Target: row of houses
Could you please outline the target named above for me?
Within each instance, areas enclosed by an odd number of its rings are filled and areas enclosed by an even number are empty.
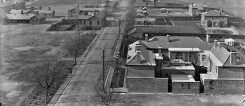
[[[140,40],[133,43],[129,45],[126,66],[127,64],[127,84],[128,92],[161,92],[186,93],[195,94],[204,93],[211,94],[209,93],[222,94],[243,94],[245,90],[244,87],[244,79],[245,71],[244,60],[243,56],[237,53],[229,44],[232,44],[228,41],[226,42],[222,42],[214,41],[212,44],[207,41],[203,41],[197,37],[175,36],[171,36],[156,36],[149,39],[146,35],[145,40]],[[198,68],[194,66],[199,66],[199,68],[207,68],[207,73],[199,74],[195,74]],[[200,74],[200,80],[195,78]]]
[[[166,7],[162,8],[154,8],[140,7],[137,9],[137,13],[139,17],[140,18],[144,17],[145,18],[151,18],[160,19],[162,18],[175,21],[200,21],[202,26],[209,27],[228,27],[229,15],[223,12],[223,10],[220,10],[208,7],[205,3],[193,3],[188,6],[189,7],[175,8],[170,8]],[[146,19],[145,21],[147,21]]]
[[[234,39],[220,36],[221,39],[214,40],[212,35],[207,34],[206,28],[220,29],[230,27],[229,22],[230,18],[232,17],[222,10],[208,7],[205,3],[196,3],[176,5],[169,6],[156,0],[148,0],[148,5],[138,6],[136,10],[137,15],[135,21],[135,28],[129,32],[129,35],[144,37],[144,40],[138,40],[128,45],[126,64],[126,87],[128,93],[166,93],[170,92],[174,93],[193,94],[205,93],[206,94],[245,94],[245,64],[245,59],[243,55],[233,47],[236,44]],[[149,6],[149,1],[156,4]],[[142,3],[147,2],[147,0]]]

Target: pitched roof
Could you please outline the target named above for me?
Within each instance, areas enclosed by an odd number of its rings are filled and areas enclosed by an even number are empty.
[[[35,15],[31,13],[27,14],[6,14],[6,18],[8,19],[15,20],[28,20],[34,17],[35,17]]]
[[[190,48],[192,50],[196,50],[193,48],[197,48],[205,50],[209,48],[205,46],[207,46],[211,45],[207,43],[202,41],[201,39],[197,37],[183,36],[169,36],[169,38],[168,37],[166,36],[156,36],[152,38],[147,41],[141,41],[143,45],[144,44],[147,48],[157,49],[160,45],[163,48],[167,49],[172,48]],[[168,42],[168,38],[169,40]]]
[[[139,44],[141,44],[141,42],[139,41],[137,41],[129,45],[129,47],[127,59],[126,64],[129,65],[155,65],[154,57],[154,53],[152,51],[148,50],[142,45],[140,49],[140,58],[141,62],[138,62],[137,59],[137,54],[135,46]]]
[[[227,49],[222,46],[216,46],[218,47],[213,46],[213,48],[211,50],[212,54],[223,64],[225,64],[230,55],[229,51],[227,51]]]
[[[24,15],[25,14],[26,14],[30,12],[30,10],[18,9],[19,10],[14,9],[10,9],[12,10],[8,13],[13,14],[21,14],[22,11]]]
[[[201,28],[195,27],[185,26],[181,26],[165,25],[159,25],[161,26],[157,25],[151,26],[138,25],[137,26],[135,25],[137,32],[152,33],[189,33],[202,34],[204,30],[199,29]]]
[[[205,16],[227,16],[227,15],[220,11],[216,10],[211,10],[207,12],[206,11]]]

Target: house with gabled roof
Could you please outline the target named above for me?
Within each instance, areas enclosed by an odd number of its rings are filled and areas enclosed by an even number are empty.
[[[232,46],[228,45],[223,42],[219,42],[215,41],[215,43],[208,55],[208,63],[207,74],[201,74],[200,77],[204,90],[203,92],[205,93],[222,94],[244,94],[245,92],[245,73],[244,56],[235,50]]]
[[[68,11],[67,21],[71,22],[69,23],[77,24],[79,21],[79,26],[83,27],[83,28],[87,27],[92,28],[100,28],[104,26],[106,21],[106,17],[104,12],[103,9],[104,8],[79,8],[79,6],[76,7]]]

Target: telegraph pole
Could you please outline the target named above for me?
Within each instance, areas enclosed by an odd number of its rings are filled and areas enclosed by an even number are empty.
[[[105,75],[105,70],[104,57],[104,51],[106,50],[101,51],[103,52],[102,55],[102,63],[103,67],[102,65],[103,69],[102,67],[103,71],[102,73],[103,83],[103,88],[104,90],[105,82],[105,78],[104,73]]]

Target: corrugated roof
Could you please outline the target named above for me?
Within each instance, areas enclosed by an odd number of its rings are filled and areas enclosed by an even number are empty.
[[[34,17],[35,15],[31,13],[27,14],[6,14],[6,18],[8,19],[17,20],[28,20]]]

